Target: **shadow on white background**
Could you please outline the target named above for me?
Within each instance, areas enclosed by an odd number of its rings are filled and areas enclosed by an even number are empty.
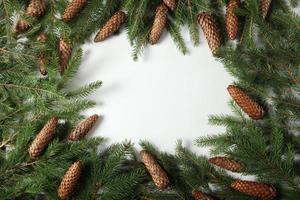
[[[103,80],[103,86],[94,94],[89,97],[97,102],[97,106],[83,114],[90,115],[96,113],[103,116],[103,121],[92,131],[91,136],[102,136],[109,139],[109,142],[119,142],[129,139],[137,144],[142,139],[149,140],[162,150],[173,152],[177,139],[182,139],[185,145],[192,146],[196,137],[223,132],[224,128],[208,126],[208,115],[213,114],[225,114],[230,112],[227,104],[229,97],[226,88],[233,81],[220,63],[213,58],[203,35],[201,35],[201,44],[197,47],[192,46],[187,33],[184,35],[189,51],[188,55],[182,55],[176,47],[169,35],[164,36],[156,46],[147,46],[137,62],[133,61],[131,54],[132,50],[124,32],[101,43],[88,43],[83,46],[84,52],[84,58],[78,74],[71,84],[75,87],[97,80]],[[196,146],[191,148],[206,154],[205,150],[200,151]]]

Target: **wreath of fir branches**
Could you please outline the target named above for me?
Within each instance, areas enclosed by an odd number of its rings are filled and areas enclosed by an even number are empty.
[[[146,200],[228,199],[232,200],[269,199],[295,200],[300,198],[300,171],[299,162],[300,140],[300,19],[293,9],[297,6],[298,0],[214,0],[72,0],[0,0],[0,199],[84,199],[119,200],[129,199]],[[94,106],[94,102],[85,98],[103,84],[99,80],[74,90],[68,90],[66,86],[76,73],[81,62],[82,54],[80,46],[96,32],[95,42],[102,41],[117,31],[127,31],[128,39],[133,48],[132,56],[136,60],[148,43],[154,44],[159,41],[161,33],[166,29],[173,39],[176,46],[184,55],[188,50],[180,33],[183,26],[187,27],[194,45],[199,45],[199,30],[202,29],[213,54],[237,81],[227,88],[233,99],[229,104],[233,111],[231,115],[218,115],[210,117],[209,122],[214,125],[227,127],[224,133],[196,139],[195,144],[200,147],[207,146],[211,149],[211,158],[195,154],[185,147],[178,141],[175,154],[161,152],[146,140],[139,143],[143,149],[137,157],[133,144],[127,141],[107,146],[103,143],[103,138],[86,138],[85,136],[99,118],[96,114],[82,121],[81,111]]]

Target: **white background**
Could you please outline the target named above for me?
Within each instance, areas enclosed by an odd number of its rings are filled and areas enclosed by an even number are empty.
[[[83,46],[84,52],[84,58],[78,74],[71,84],[75,87],[97,80],[103,80],[103,85],[96,93],[89,97],[97,102],[96,108],[84,112],[87,116],[96,113],[103,116],[103,121],[98,123],[90,135],[107,137],[109,142],[120,142],[126,139],[131,139],[138,147],[138,143],[142,138],[151,141],[162,150],[173,152],[175,144],[177,139],[182,139],[184,144],[195,149],[194,141],[197,137],[222,132],[223,128],[208,125],[208,115],[213,114],[223,114],[230,113],[228,106],[229,96],[226,89],[228,84],[232,83],[232,79],[220,63],[213,58],[203,35],[200,36],[201,44],[197,47],[192,46],[188,33],[183,34],[190,52],[184,56],[177,49],[169,35],[165,32],[158,45],[147,46],[137,62],[133,61],[131,54],[131,49],[124,30],[123,33],[112,37],[101,43],[88,43]],[[202,153],[207,152],[202,149]]]

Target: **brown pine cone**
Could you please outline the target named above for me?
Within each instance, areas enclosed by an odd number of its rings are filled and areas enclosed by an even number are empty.
[[[163,2],[169,9],[173,11],[175,9],[176,5],[176,0],[163,0]]]
[[[265,19],[269,11],[269,10],[272,0],[260,0],[260,4],[261,14],[264,19]]]
[[[238,191],[246,194],[251,196],[259,198],[263,200],[270,200],[276,197],[277,193],[275,188],[273,186],[262,183],[261,183],[250,181],[237,180],[232,183],[231,184],[231,188],[232,188]]]
[[[73,163],[69,169],[68,169],[63,178],[58,189],[58,197],[61,199],[65,199],[69,198],[72,194],[74,190],[81,173],[81,165],[80,161],[76,161],[78,162]]]
[[[240,0],[229,0],[227,5],[226,10],[225,21],[227,34],[230,40],[232,40],[236,39],[237,35],[239,22],[238,20],[238,16],[234,13],[235,9],[239,7],[240,5]]]
[[[14,33],[20,33],[28,29],[29,28],[29,24],[25,21],[26,20],[20,19],[15,26],[13,30]]]
[[[58,123],[58,118],[56,117],[54,117],[46,123],[42,129],[35,138],[31,144],[28,150],[30,158],[34,159],[38,157],[45,149],[48,145],[49,143],[52,139],[54,135],[55,131],[55,129]]]
[[[40,73],[44,76],[47,75],[46,64],[46,60],[45,55],[42,51],[40,54],[39,52],[38,59],[38,65]],[[37,42],[38,41],[43,43],[46,42],[47,38],[45,33],[41,33],[37,38]]]
[[[254,120],[258,120],[263,118],[264,114],[264,112],[263,108],[250,97],[243,91],[237,86],[233,85],[229,85],[227,89],[229,93],[233,99],[241,108],[248,116]]]
[[[233,172],[239,172],[243,169],[243,165],[240,163],[234,160],[230,159],[226,157],[220,157],[216,156],[218,157],[213,157],[208,160],[211,163],[217,166]]]
[[[199,14],[198,15],[198,22],[200,25],[202,29],[207,40],[209,46],[213,54],[217,54],[216,53],[218,49],[221,45],[221,38],[217,24],[214,18],[211,14],[204,12]]]
[[[149,38],[150,44],[156,44],[160,38],[164,30],[165,26],[166,26],[168,9],[164,3],[163,3],[159,5],[156,10],[156,14],[154,20],[151,30]]]
[[[151,154],[144,150],[143,149],[140,153],[140,157],[146,168],[151,176],[154,183],[159,189],[163,189],[168,187],[170,183],[170,181],[167,174],[162,168]]]
[[[70,21],[73,17],[75,17],[84,6],[85,5],[87,0],[72,0],[67,6],[62,16],[62,21],[66,22]]]
[[[72,53],[72,48],[61,38],[59,41],[59,56],[60,60],[59,69],[60,74],[63,75],[65,70],[67,67],[67,65]]]
[[[99,117],[97,114],[95,114],[93,115],[79,123],[71,132],[68,137],[68,139],[74,141],[79,140],[86,136],[86,135],[92,128],[96,122]]]
[[[45,0],[30,0],[30,2],[26,10],[26,14],[29,16],[34,17],[38,17],[42,16],[45,12],[46,9],[46,5]]]
[[[124,22],[126,17],[125,13],[121,11],[117,11],[105,24],[99,31],[96,35],[94,39],[94,42],[100,42],[111,36],[111,35],[119,29]]]
[[[213,198],[205,194],[194,189],[192,192],[192,196],[193,196],[195,200],[215,200]]]

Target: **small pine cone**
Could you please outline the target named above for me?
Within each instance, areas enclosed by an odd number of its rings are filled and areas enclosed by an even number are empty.
[[[84,6],[86,4],[87,0],[72,0],[67,6],[62,16],[62,21],[66,22],[70,21],[73,17],[75,17]]]
[[[141,159],[148,171],[151,176],[154,183],[159,189],[163,189],[168,187],[170,183],[170,181],[167,175],[167,174],[157,162],[153,156],[151,154],[144,150],[143,149],[140,153],[140,155]]]
[[[71,56],[72,50],[72,48],[62,39],[60,39],[59,42],[59,56],[60,60],[59,69],[60,74],[63,75],[66,68],[69,60]]]
[[[46,34],[43,32],[39,34],[37,38],[37,41],[42,43],[46,42],[47,38]]]
[[[105,24],[99,31],[96,35],[94,39],[94,42],[99,42],[103,41],[107,38],[111,36],[114,32],[118,30],[124,22],[126,17],[125,13],[122,11],[117,11]]]
[[[194,189],[192,192],[192,196],[193,196],[195,200],[215,200],[213,198],[205,194]]]
[[[213,54],[217,54],[216,53],[218,49],[221,45],[221,38],[217,24],[214,18],[211,14],[205,12],[198,14],[198,22],[200,25],[208,42],[208,44]]]
[[[272,0],[260,0],[260,4],[261,14],[264,19],[265,19],[268,13]]]
[[[29,24],[24,20],[23,19],[19,20],[14,28],[13,32],[16,33],[20,33],[28,29],[29,28]]]
[[[26,14],[29,16],[34,17],[38,17],[42,16],[45,12],[46,9],[46,5],[45,0],[30,0],[30,2],[26,10]]]
[[[208,161],[213,164],[217,166],[233,172],[239,172],[243,169],[243,165],[240,163],[234,160],[230,159],[226,157],[213,157],[208,160]]]
[[[81,139],[87,135],[87,134],[92,128],[96,122],[99,117],[97,114],[95,114],[93,115],[79,123],[71,132],[68,137],[69,140],[76,141]]]
[[[156,10],[156,14],[154,20],[153,25],[151,29],[149,40],[152,45],[157,43],[161,36],[163,32],[166,25],[167,19],[167,17],[168,9],[164,3],[163,3],[159,5]]]
[[[40,73],[44,76],[47,75],[46,65],[46,61],[45,54],[41,52],[38,56],[38,65]],[[42,33],[37,37],[37,41],[42,42],[42,43],[46,42],[47,38],[45,33],[44,32]]]
[[[276,197],[277,193],[275,188],[273,186],[262,183],[261,183],[250,181],[237,180],[232,183],[231,184],[231,188],[232,188],[238,191],[246,194],[251,196],[259,198],[263,200],[270,200]]]
[[[243,91],[238,87],[234,85],[229,85],[227,89],[229,93],[233,99],[241,108],[248,116],[254,120],[258,120],[263,118],[264,114],[264,111],[262,107],[250,97]]]
[[[54,135],[55,131],[55,129],[58,123],[58,118],[56,117],[54,117],[46,123],[42,129],[35,138],[31,144],[28,150],[30,158],[34,159],[38,157],[44,150],[52,139]]]
[[[176,0],[163,0],[163,2],[169,9],[173,11],[175,9],[176,5]]]
[[[237,35],[239,22],[238,20],[238,16],[234,13],[235,9],[239,7],[240,5],[240,0],[229,0],[228,4],[227,5],[226,10],[225,21],[227,34],[230,40],[232,40],[236,39]]]
[[[81,173],[81,165],[80,161],[76,161],[78,162],[73,163],[69,169],[68,169],[63,178],[58,189],[58,197],[61,199],[65,199],[69,198],[72,194],[74,190]]]

